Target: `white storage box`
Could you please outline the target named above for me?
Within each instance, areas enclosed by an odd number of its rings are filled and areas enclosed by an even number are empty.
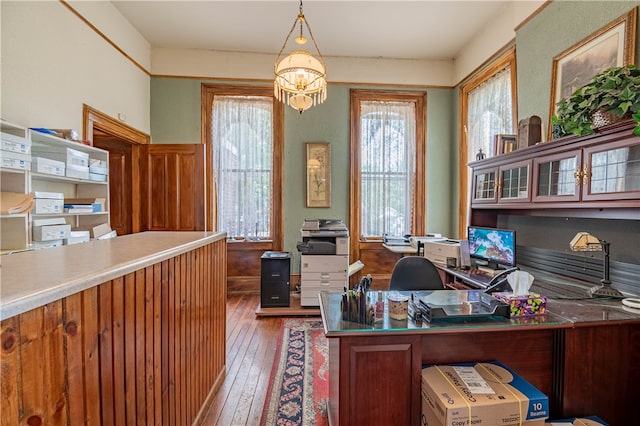
[[[33,171],[35,172],[60,176],[65,176],[65,163],[60,161],[50,159],[41,157],[32,157],[33,167]]]
[[[33,191],[34,198],[58,199],[64,200],[64,194],[59,192]]]
[[[33,230],[33,241],[46,241],[62,239],[67,239],[71,230],[71,226],[67,224],[36,225],[36,221],[34,221]],[[64,219],[61,220],[64,222]]]
[[[88,242],[90,239],[90,235],[89,231],[75,230],[77,231],[71,231],[68,238],[67,237],[66,244],[68,245]]]
[[[43,249],[55,247],[59,247],[63,245],[64,241],[63,239],[56,239],[58,240],[40,241],[33,241],[31,245],[32,248],[37,250],[39,249]]]
[[[0,149],[7,151],[17,152],[24,154],[30,154],[31,146],[31,142],[26,138],[3,132],[1,132],[0,143]]]
[[[67,166],[71,165],[76,166],[89,167],[89,154],[72,148],[60,148],[37,146],[33,146],[31,151],[39,156],[65,162]]]
[[[104,174],[92,173],[90,168],[89,176],[89,180],[100,182],[106,182],[107,178],[107,175]]]
[[[36,198],[35,201],[35,214],[59,214],[63,212],[63,207],[64,199],[37,198]]]
[[[22,170],[31,170],[31,155],[17,152],[10,151],[0,150],[1,166],[6,168],[10,168]]]
[[[89,161],[90,173],[98,174],[103,175],[108,175],[107,161],[95,159],[90,159]]]
[[[66,171],[66,176],[68,177],[89,180],[89,166],[80,166],[69,164],[67,162]]]

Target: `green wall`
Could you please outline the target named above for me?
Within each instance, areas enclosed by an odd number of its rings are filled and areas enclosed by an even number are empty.
[[[290,107],[285,108],[285,135],[284,212],[285,250],[293,253],[292,271],[299,272],[299,257],[295,245],[300,239],[300,228],[305,218],[338,218],[348,223],[349,194],[349,95],[351,87],[346,85],[330,85],[326,102],[307,111],[301,115]],[[457,215],[451,206],[457,207],[457,176],[457,166],[453,157],[457,152],[457,145],[450,132],[454,126],[451,111],[455,108],[453,89],[424,89],[427,93],[427,198],[424,202],[427,213],[427,228],[429,232],[439,232],[453,237],[457,224]],[[200,88],[202,83],[213,83],[217,82],[183,78],[151,78],[151,134],[153,143],[200,143]],[[305,208],[305,142],[330,142],[332,161],[332,199],[330,208]],[[390,90],[394,88],[384,87],[380,90]]]
[[[551,3],[529,22],[517,31],[516,40],[518,87],[518,114],[520,119],[534,115],[542,117],[544,135],[547,130],[550,104],[552,67],[554,57],[595,32],[623,14],[640,5],[640,1],[556,1]],[[636,32],[636,64],[640,54],[640,32]]]

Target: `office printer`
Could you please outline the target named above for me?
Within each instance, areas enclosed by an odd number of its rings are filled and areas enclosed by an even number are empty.
[[[424,256],[432,262],[444,265],[447,265],[447,257],[451,257],[456,258],[456,265],[460,265],[460,240],[444,239],[437,241],[426,241],[424,244]]]
[[[303,255],[348,255],[349,251],[349,237],[347,227],[341,220],[331,219],[305,219],[301,231],[303,241],[297,243],[297,250]]]

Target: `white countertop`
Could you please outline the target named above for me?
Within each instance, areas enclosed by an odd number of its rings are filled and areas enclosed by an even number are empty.
[[[165,231],[138,233],[105,240],[95,240],[85,243],[47,249],[16,253],[0,257],[0,321],[79,292],[91,287],[168,259],[226,237],[226,233],[200,232],[176,232]]]

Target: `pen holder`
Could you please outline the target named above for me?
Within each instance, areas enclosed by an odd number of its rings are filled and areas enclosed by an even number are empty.
[[[375,321],[375,302],[369,299],[368,293],[357,293],[349,291],[344,294],[343,295],[341,303],[342,319],[346,321],[355,322],[363,324],[373,324]]]

